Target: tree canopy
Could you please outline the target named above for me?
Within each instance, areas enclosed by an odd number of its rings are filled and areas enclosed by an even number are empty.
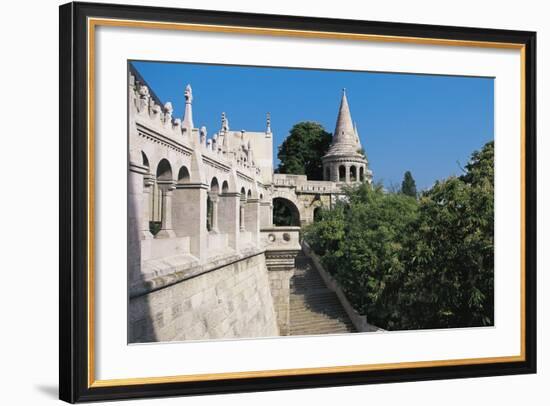
[[[405,171],[404,176],[401,187],[401,193],[412,197],[416,197],[417,195],[416,183],[410,171]]]
[[[278,152],[278,156],[280,163],[277,172],[288,174],[296,174],[307,175],[308,179],[315,180],[323,180],[322,162],[321,159],[327,151],[330,145],[332,137],[320,124],[313,122],[307,121],[295,124],[290,131],[289,135],[281,145]]]
[[[370,322],[382,328],[391,330],[410,329],[485,326],[493,324],[494,302],[494,172],[493,168],[494,146],[490,141],[478,152],[474,152],[462,176],[448,178],[437,183],[417,199],[402,193],[386,193],[380,185],[374,187],[364,184],[347,190],[345,201],[338,204],[334,210],[323,210],[318,221],[305,229],[305,238],[320,256],[328,271],[334,275],[356,309],[367,316]]]

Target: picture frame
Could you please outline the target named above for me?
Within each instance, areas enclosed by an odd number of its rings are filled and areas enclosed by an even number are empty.
[[[60,399],[71,403],[87,401],[275,390],[504,375],[536,373],[536,36],[535,32],[304,17],[255,14],[186,9],[81,3],[60,5],[60,162],[60,266],[59,270],[60,352]],[[96,31],[98,27],[139,28],[141,35],[147,35],[148,30],[236,35],[255,35],[263,38],[314,39],[320,42],[354,41],[381,44],[412,44],[430,47],[451,47],[474,48],[480,52],[504,49],[519,52],[520,64],[520,129],[517,133],[520,173],[519,196],[515,196],[520,202],[519,268],[519,301],[515,304],[519,317],[520,352],[514,355],[362,364],[343,364],[338,366],[283,368],[249,371],[221,372],[214,370],[198,374],[177,374],[143,377],[129,376],[113,379],[98,379],[96,372],[96,306],[95,251],[96,193],[99,187],[95,175],[104,158],[96,154],[95,133],[96,69]]]

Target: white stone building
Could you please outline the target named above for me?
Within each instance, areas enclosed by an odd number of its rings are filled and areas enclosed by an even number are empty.
[[[325,181],[310,181],[303,176],[273,174],[273,136],[268,115],[265,131],[231,131],[228,117],[222,112],[219,129],[209,138],[205,127],[196,127],[193,116],[193,95],[191,85],[185,88],[185,113],[181,119],[173,117],[173,108],[170,102],[163,104],[132,66],[129,75],[128,108],[129,125],[128,220],[129,342],[136,342],[288,335],[289,311],[289,284],[296,254],[300,250],[299,227],[277,227],[272,224],[273,199],[284,199],[296,209],[302,224],[313,220],[314,209],[323,206],[329,207],[340,194],[341,184],[364,181],[371,182],[372,176],[362,152],[357,132],[353,125],[345,93],[343,95],[332,145],[323,160]]]

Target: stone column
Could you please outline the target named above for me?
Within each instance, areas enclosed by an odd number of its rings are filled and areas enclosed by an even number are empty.
[[[331,164],[331,178],[330,180],[334,182],[338,182],[339,178],[339,169],[338,165]]]
[[[241,197],[240,201],[239,212],[239,227],[240,231],[245,231],[245,210],[246,200],[243,200]]]
[[[161,200],[162,204],[161,219],[161,228],[159,232],[156,236],[156,238],[171,238],[176,236],[176,235],[172,228],[172,192],[175,188],[175,185],[173,181],[156,181],[161,191]]]
[[[178,237],[190,236],[190,253],[200,259],[205,259],[207,254],[207,239],[206,218],[207,212],[206,201],[209,185],[201,183],[176,184],[173,201],[173,217],[172,219],[174,231]]]
[[[150,230],[150,208],[152,188],[154,184],[154,177],[149,173],[143,176],[143,188],[141,217],[141,239],[145,240],[154,238]]]
[[[252,236],[252,241],[255,245],[259,245],[260,229],[260,204],[259,199],[253,198],[249,198],[246,203],[245,218],[245,229],[251,232]]]
[[[209,191],[208,196],[212,204],[212,217],[211,232],[217,233],[219,232],[218,223],[218,206],[219,198],[218,193],[214,192],[210,192]]]
[[[148,173],[148,168],[136,164],[130,163],[130,170],[128,174],[128,244],[129,274],[130,284],[140,280],[141,275],[142,243],[145,238],[152,239],[153,237],[149,231],[148,222],[148,212],[144,208],[146,199],[148,195],[144,193],[145,186],[144,180]],[[144,220],[147,220],[147,228],[145,233],[143,229]]]
[[[218,207],[219,217],[219,228],[220,232],[228,235],[228,242],[230,247],[236,250],[238,249],[238,244],[240,225],[239,219],[240,211],[240,193],[230,192],[232,193],[224,193],[219,196],[219,203]]]
[[[263,230],[263,228],[273,227],[273,205],[271,201],[261,201],[260,204],[260,226]]]
[[[346,183],[350,183],[350,166],[351,165],[347,164],[345,166],[345,181]]]

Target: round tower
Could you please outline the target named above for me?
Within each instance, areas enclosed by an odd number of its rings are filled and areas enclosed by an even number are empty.
[[[357,128],[353,123],[345,90],[344,88],[340,105],[335,129],[330,147],[326,154],[322,157],[323,167],[323,179],[341,183],[372,182],[372,173],[368,168],[368,161],[361,145]]]

